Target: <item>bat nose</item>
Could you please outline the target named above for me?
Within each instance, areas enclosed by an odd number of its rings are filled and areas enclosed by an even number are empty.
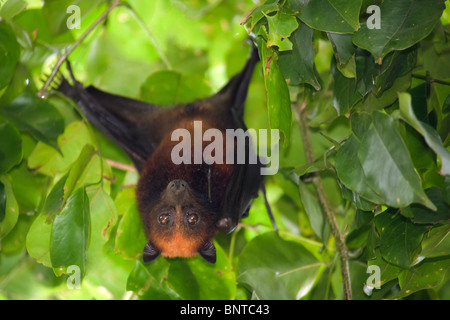
[[[170,182],[169,185],[170,190],[176,194],[178,194],[184,192],[186,188],[186,184],[188,184],[183,180],[174,180]]]

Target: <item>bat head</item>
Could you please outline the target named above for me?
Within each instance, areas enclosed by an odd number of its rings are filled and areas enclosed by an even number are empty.
[[[208,262],[214,263],[216,259],[216,251],[212,241],[215,230],[215,222],[213,216],[197,198],[193,190],[185,180],[171,180],[163,191],[158,202],[153,205],[147,216],[149,241],[144,249],[143,256],[144,262],[149,262],[157,258],[160,254],[167,257],[188,257],[199,254]]]

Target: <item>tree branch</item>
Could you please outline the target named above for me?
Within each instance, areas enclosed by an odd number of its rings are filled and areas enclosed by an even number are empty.
[[[171,70],[172,66],[168,59],[159,45],[155,38],[139,15],[129,3],[126,3],[125,7],[129,9],[131,13],[140,26],[145,32],[147,36],[150,40],[154,46],[158,53],[161,59],[168,69]]]
[[[350,277],[348,255],[348,249],[338,226],[332,206],[324,188],[322,180],[318,173],[314,173],[312,176],[312,182],[318,195],[319,201],[325,213],[331,229],[332,234],[335,240],[336,245],[341,264],[341,270],[344,287],[344,292],[347,300],[351,300],[352,298]],[[299,124],[306,157],[308,164],[314,163],[315,158],[309,131],[308,129],[307,114],[305,110],[306,103],[304,103],[300,106],[296,103],[294,110],[297,116]]]
[[[69,49],[66,53],[59,58],[50,75],[44,85],[38,93],[38,97],[42,97],[52,82],[58,71],[61,66],[68,57],[82,42],[93,30],[96,26],[106,19],[110,12],[120,4],[120,0],[115,0],[111,6],[89,27],[86,31]]]
[[[118,162],[110,159],[106,159],[106,161],[110,166],[121,170],[130,172],[137,173],[137,171],[135,167],[134,166]]]

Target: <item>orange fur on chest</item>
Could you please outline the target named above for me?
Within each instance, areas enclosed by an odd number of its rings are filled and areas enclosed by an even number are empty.
[[[201,237],[195,238],[191,237],[185,237],[178,229],[169,237],[160,237],[153,240],[155,245],[161,250],[161,254],[166,257],[190,257],[195,255],[198,253],[198,249],[201,245],[202,241]]]

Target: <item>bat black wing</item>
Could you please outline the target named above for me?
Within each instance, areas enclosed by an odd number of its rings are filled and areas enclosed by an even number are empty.
[[[138,170],[142,170],[146,161],[151,155],[158,143],[152,134],[152,130],[157,124],[154,114],[158,112],[160,108],[152,104],[104,92],[92,86],[84,88],[81,83],[77,82],[72,86],[64,78],[58,90],[74,100],[91,123],[123,149],[128,155]],[[155,119],[152,127],[151,119]]]
[[[220,218],[217,223],[218,230],[228,233],[234,230],[240,219],[247,216],[253,199],[258,197],[258,192],[263,183],[263,177],[260,172],[261,172],[262,165],[258,157],[249,156],[254,150],[250,140],[246,140],[245,153],[245,164],[235,164],[234,171],[230,181],[229,182],[221,206]],[[226,96],[233,118],[234,129],[240,129],[247,130],[244,121],[244,115],[245,103],[249,86],[255,66],[259,59],[257,48],[252,45],[252,50],[246,64],[240,73],[231,78],[227,85],[222,88],[216,95],[221,96]],[[249,159],[257,159],[257,163],[250,163]]]

